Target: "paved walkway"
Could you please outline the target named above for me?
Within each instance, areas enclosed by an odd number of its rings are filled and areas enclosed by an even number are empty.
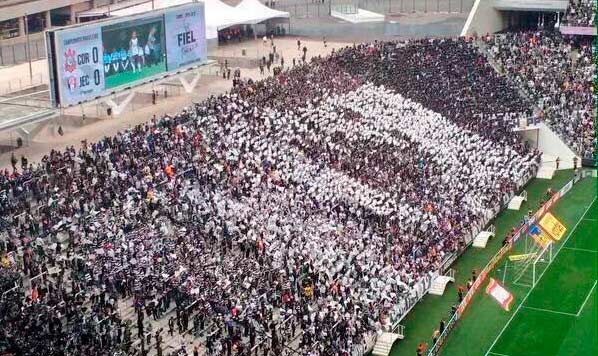
[[[167,100],[160,94],[156,105],[152,105],[148,95],[140,95],[126,111],[119,116],[108,118],[105,114],[106,106],[92,104],[70,108],[64,111],[65,117],[56,122],[56,126],[50,124],[38,134],[30,145],[13,151],[18,158],[22,155],[26,156],[30,162],[38,162],[48,152],[53,149],[62,149],[67,146],[74,145],[79,148],[82,140],[93,142],[98,140],[105,136],[113,135],[119,131],[150,120],[154,115],[158,117],[168,113],[173,114],[194,102],[199,102],[212,95],[219,95],[230,89],[233,81],[224,79],[216,75],[217,65],[210,75],[204,75],[195,90],[189,94],[185,94],[182,88],[169,87]],[[254,58],[267,53],[269,45],[265,46],[261,39],[223,46],[213,51],[209,55],[230,56],[240,57],[241,48],[246,48],[248,53],[254,53]],[[285,59],[285,66],[292,64],[292,57],[299,57],[300,53],[297,49],[297,37],[275,39],[277,52],[282,53]],[[332,49],[337,49],[347,45],[339,43],[329,43],[324,47],[323,42],[306,39],[301,39],[303,45],[308,48],[307,57],[329,54]],[[15,78],[28,72],[28,64],[0,69],[0,78],[9,77]],[[258,68],[241,68],[241,74],[243,78],[261,79]],[[0,153],[0,168],[9,168],[11,152]],[[17,136],[13,134],[3,133],[0,137],[0,143],[14,142]],[[37,70],[41,73],[45,65],[45,61],[39,61],[34,63]],[[148,93],[152,90],[151,85],[140,87],[140,91]],[[62,125],[64,133],[63,137],[57,134],[57,125]],[[88,119],[84,121],[80,118],[83,112]],[[91,119],[99,114],[100,119]]]

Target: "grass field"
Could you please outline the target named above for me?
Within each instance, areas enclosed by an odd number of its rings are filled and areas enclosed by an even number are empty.
[[[523,204],[520,211],[505,210],[501,212],[493,223],[496,227],[496,238],[490,240],[485,249],[469,248],[452,267],[456,272],[456,283],[448,285],[443,296],[426,295],[414,308],[401,323],[405,326],[405,339],[396,343],[391,352],[392,356],[413,356],[419,343],[424,342],[431,346],[432,331],[437,328],[440,319],[449,320],[451,306],[457,303],[457,285],[464,285],[473,268],[481,270],[500,247],[502,239],[510,228],[518,224],[524,214],[530,209],[536,210],[548,187],[558,190],[572,178],[572,171],[559,171],[552,180],[544,180],[534,179],[525,189],[528,193],[528,201]],[[530,288],[507,283],[507,287],[515,296],[515,300],[511,307],[511,312],[504,312],[496,302],[482,291],[478,293],[442,349],[441,354],[445,356],[484,356],[516,310]],[[596,179],[583,179],[554,207],[553,212],[567,227],[569,234],[596,196]],[[596,327],[583,327],[593,322],[596,326],[597,316],[581,313],[577,325],[565,325],[560,327],[561,352],[554,355],[587,355],[583,353],[574,351],[580,340],[587,340],[586,344],[596,339]],[[581,222],[576,230],[576,238],[571,237],[567,242],[567,247],[591,249],[590,237],[596,239],[596,233],[582,227],[590,222]],[[491,276],[502,281],[505,271],[500,264]],[[598,285],[583,310],[589,310],[596,305],[592,297],[596,296]],[[593,204],[586,216],[598,217],[598,207]],[[536,355],[531,351],[525,349],[525,345],[519,345],[524,352],[508,356],[527,355]],[[563,284],[550,292],[556,296],[563,295]],[[518,244],[510,254],[522,253],[523,244]],[[567,255],[564,249],[554,260],[556,262]],[[578,293],[588,295],[591,285],[585,290]],[[493,352],[500,353],[498,341]],[[547,271],[541,282],[550,276]],[[530,302],[537,298],[530,293]],[[506,338],[499,343],[510,344]],[[520,312],[527,312],[528,308],[521,308]]]
[[[598,278],[598,223],[597,216],[590,213],[598,208],[598,203],[594,197],[592,206],[588,208],[583,216],[571,230],[567,238],[560,246],[552,263],[545,269],[536,285],[530,289],[488,351],[487,355],[511,356],[538,355],[553,355],[557,356],[574,355],[598,355],[596,340],[598,333],[598,320],[595,306],[596,296],[596,285]]]
[[[113,88],[129,83],[146,78],[162,73],[166,71],[166,65],[164,61],[163,61],[158,64],[153,66],[143,67],[141,72],[136,72],[128,71],[120,73],[106,77],[105,89]]]
[[[413,356],[419,342],[425,342],[431,345],[432,334],[441,319],[449,320],[451,306],[457,303],[457,288],[459,284],[464,285],[471,274],[472,269],[481,270],[501,246],[502,239],[510,228],[518,224],[524,214],[530,209],[536,209],[545,192],[549,187],[558,190],[572,178],[572,171],[559,171],[552,180],[544,180],[534,179],[525,189],[528,193],[528,201],[523,203],[520,211],[505,210],[501,212],[493,223],[497,227],[496,238],[490,239],[485,249],[469,248],[456,262],[452,267],[455,271],[456,284],[448,284],[444,296],[426,295],[405,318],[401,323],[405,326],[405,339],[395,344],[391,352],[391,356]],[[486,336],[485,344],[487,349],[508,318],[499,314],[497,318],[501,317],[505,320],[496,320],[496,326],[489,318],[494,318],[494,315],[485,315],[480,319],[485,323],[484,328],[475,325],[467,332],[474,333],[470,335],[463,335],[469,340],[485,337],[483,329],[490,328],[495,328],[492,338]],[[443,353],[447,355],[484,355],[485,351],[478,349],[474,352],[466,354],[451,349],[451,353]],[[498,313],[496,303],[486,300],[489,308]],[[465,319],[469,313],[476,314],[477,306],[466,310]],[[576,191],[584,182],[573,188]],[[454,332],[459,333],[460,326]],[[473,300],[475,305],[478,300]],[[453,343],[451,338],[448,343]]]
[[[596,199],[596,179],[585,179],[578,183],[552,210],[553,214],[563,222],[568,230],[563,240],[554,246],[552,263],[539,272],[538,283],[532,288],[513,283],[509,276],[515,272],[511,269],[505,269],[506,260],[501,263],[490,276],[505,281],[505,287],[514,294],[515,300],[510,312],[503,311],[492,298],[481,291],[460,320],[442,350],[441,355],[470,356],[533,356],[598,355],[598,313],[596,308],[598,271],[598,205]],[[510,254],[522,253],[525,245],[521,239]]]

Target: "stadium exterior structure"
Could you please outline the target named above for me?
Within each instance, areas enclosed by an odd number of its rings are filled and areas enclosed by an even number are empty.
[[[55,26],[61,26],[73,24],[77,23],[77,13],[101,6],[109,5],[115,8],[123,6],[123,3],[131,4],[132,2],[139,3],[148,0],[54,0],[50,1],[46,0],[2,0],[0,4],[0,40],[9,39],[13,41],[23,41],[28,28],[29,33],[36,33]]]

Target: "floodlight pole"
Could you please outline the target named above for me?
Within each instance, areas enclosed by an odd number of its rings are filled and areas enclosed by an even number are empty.
[[[154,0],[152,0],[152,10],[154,10]]]
[[[26,41],[27,53],[29,68],[30,80],[30,84],[32,84],[32,65],[31,56],[30,43],[30,39],[28,25],[28,16],[26,12],[25,15],[25,25]]]

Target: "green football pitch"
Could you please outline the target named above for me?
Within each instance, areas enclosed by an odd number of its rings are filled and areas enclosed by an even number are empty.
[[[457,325],[440,355],[473,356],[540,356],[598,355],[598,315],[596,308],[598,269],[598,205],[596,198],[596,179],[585,179],[579,183],[552,208],[552,213],[566,225],[568,231],[561,241],[554,244],[552,261],[538,270],[537,282],[533,287],[513,282],[514,269],[504,267],[512,263],[505,260],[490,274],[493,278],[503,281],[505,286],[516,297],[510,311],[505,311],[482,289]],[[510,254],[524,253],[525,243],[522,238],[515,246]]]
[[[598,203],[595,197],[592,203],[571,229],[565,240],[555,250],[556,255],[548,266],[541,272],[539,280],[526,294],[485,355],[512,356],[552,355],[556,356],[577,355],[598,355],[596,340],[598,333],[598,318],[596,306],[598,271]]]
[[[511,311],[505,311],[484,291],[487,281],[474,297],[470,305],[456,325],[439,354],[445,356],[533,356],[598,355],[598,287],[596,283],[598,271],[598,204],[596,200],[598,179],[586,178],[577,183],[570,192],[561,199],[551,211],[567,228],[567,233],[559,243],[554,244],[552,262],[538,267],[535,287],[531,288],[523,283],[513,283],[515,272],[512,262],[501,261],[488,276],[504,282],[504,286],[514,295],[515,299],[511,306]],[[534,180],[525,188],[528,193],[528,200],[519,211],[503,210],[493,223],[496,227],[496,237],[490,240],[486,249],[469,248],[457,261],[453,267],[457,280],[455,284],[449,284],[443,296],[426,295],[414,308],[401,323],[405,326],[405,339],[395,344],[391,356],[407,356],[416,354],[415,350],[420,341],[431,345],[432,331],[438,327],[440,319],[447,321],[450,317],[450,308],[457,303],[456,286],[465,284],[473,268],[480,270],[498,250],[503,237],[511,227],[517,225],[527,210],[535,210],[548,187],[558,190],[573,177],[570,171],[559,171],[552,180]],[[525,253],[525,240],[521,239],[508,255]]]
[[[166,71],[166,64],[162,62],[156,65],[143,67],[140,72],[127,71],[117,74],[106,77],[105,89],[109,89],[113,88],[130,83],[162,73]]]

